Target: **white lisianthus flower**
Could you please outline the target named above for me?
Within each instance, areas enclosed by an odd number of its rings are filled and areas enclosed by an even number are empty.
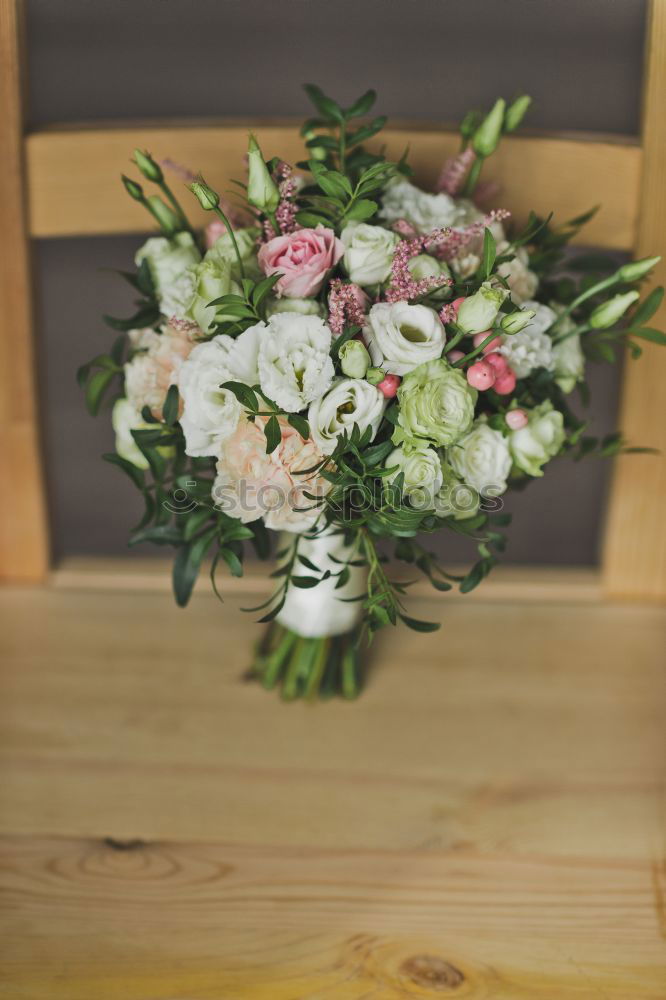
[[[159,237],[150,237],[137,252],[135,256],[135,263],[139,267],[143,260],[147,260],[161,312],[168,317],[184,318],[186,308],[192,296],[195,280],[191,269],[202,259],[191,233],[177,233],[173,238]]]
[[[515,250],[515,255],[513,259],[500,265],[496,273],[507,281],[511,294],[512,299],[516,304],[521,305],[527,301],[532,299],[538,288],[539,280],[536,274],[529,269],[529,256],[524,247],[520,247]],[[502,241],[497,246],[497,255],[499,256],[507,250],[509,246],[508,241]]]
[[[405,179],[398,179],[386,187],[378,215],[389,224],[403,219],[410,223],[419,233],[426,234],[437,228],[467,225],[469,208],[466,203],[455,200],[445,193],[433,194],[424,192]]]
[[[435,311],[423,305],[411,305],[405,302],[391,303],[377,303],[370,309],[363,335],[374,365],[396,375],[405,375],[423,363],[440,357],[445,343],[444,327]]]
[[[566,335],[564,340],[553,344],[554,370],[556,383],[565,394],[572,392],[577,382],[582,381],[584,376],[585,358],[582,348],[580,335],[572,332],[575,328],[575,322],[568,315],[557,323],[557,335]],[[552,308],[558,314],[563,310],[562,306],[553,303]]]
[[[323,454],[331,454],[336,446],[338,436],[345,431],[351,432],[353,425],[357,424],[361,432],[372,427],[372,440],[377,433],[386,405],[386,399],[380,390],[361,379],[351,378],[342,378],[336,380],[331,388],[321,397],[312,402],[308,411],[308,419],[312,440]]]
[[[262,391],[282,409],[287,412],[297,412],[325,393],[333,380],[334,368],[329,354],[332,337],[330,329],[319,317],[286,312],[271,315],[267,323],[260,323],[251,329],[261,329],[258,362],[259,380]]]
[[[183,405],[180,422],[186,441],[186,453],[193,457],[215,456],[219,454],[220,444],[233,434],[244,411],[236,397],[230,390],[219,388],[226,381],[240,381],[249,385],[258,384],[257,360],[260,332],[256,326],[241,333],[236,339],[226,335],[220,335],[195,347],[179,372],[178,386]]]
[[[385,462],[386,469],[396,467],[396,471],[386,480],[391,484],[402,472],[403,478],[403,493],[417,509],[430,510],[435,509],[435,498],[443,484],[442,466],[440,457],[436,450],[429,446],[427,442],[413,441],[400,446],[390,453]]]
[[[565,439],[563,414],[553,408],[551,401],[547,400],[529,412],[528,424],[524,427],[510,432],[509,445],[512,458],[517,468],[533,477],[543,477],[542,466],[560,452]]]
[[[447,458],[454,471],[464,483],[472,487],[481,495],[501,495],[507,488],[507,480],[511,467],[511,458],[508,442],[500,431],[494,430],[483,420],[478,419],[471,430],[448,449]]]
[[[353,221],[345,226],[339,236],[345,248],[343,263],[351,281],[361,286],[368,286],[380,284],[389,278],[394,251],[399,242],[399,237],[386,228]]]
[[[118,455],[136,467],[143,470],[148,469],[149,463],[132,436],[132,430],[154,430],[156,425],[144,421],[141,415],[127,398],[119,398],[114,404],[112,412],[112,426],[115,433],[115,450]],[[165,458],[171,458],[174,454],[174,447],[158,447],[158,452]]]
[[[458,309],[456,321],[459,327],[467,333],[472,334],[485,331],[491,329],[499,311],[501,305],[510,293],[503,288],[493,287],[490,282],[484,282],[474,294],[465,298]]]
[[[556,314],[551,308],[536,301],[527,300],[523,304],[524,308],[534,311],[535,315],[521,331],[510,336],[504,335],[502,339],[503,343],[499,350],[506,358],[518,378],[525,378],[538,368],[544,368],[552,372],[555,365],[552,339],[546,332],[556,319]]]

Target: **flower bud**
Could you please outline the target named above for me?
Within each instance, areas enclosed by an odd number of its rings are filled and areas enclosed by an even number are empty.
[[[144,177],[149,180],[158,184],[163,181],[163,172],[159,166],[148,152],[144,152],[135,148],[134,155],[134,162]]]
[[[371,367],[366,370],[365,378],[371,385],[376,386],[386,378],[386,373],[383,369],[376,367]]]
[[[328,155],[326,149],[322,146],[314,145],[316,146],[309,147],[309,155],[311,159],[318,161],[325,161]],[[308,142],[313,139],[317,138],[317,133],[312,130],[306,132],[304,137]]]
[[[248,178],[247,201],[262,212],[274,213],[279,203],[279,191],[269,172],[260,149],[254,136],[250,133],[248,153]]]
[[[618,269],[617,274],[618,281],[631,282],[639,280],[646,276],[661,260],[661,256],[655,256],[627,263]]]
[[[472,137],[482,118],[482,113],[477,110],[470,110],[464,117],[460,125],[459,130],[462,136],[465,140],[469,140]]]
[[[339,356],[342,372],[349,377],[358,379],[363,378],[366,374],[370,365],[370,356],[365,346],[361,341],[352,339],[344,343],[340,349]]]
[[[124,175],[121,175],[123,184],[128,194],[134,199],[138,201],[144,201],[144,194],[141,185]]]
[[[486,157],[490,156],[497,147],[502,131],[506,104],[504,98],[499,98],[492,109],[475,132],[472,141],[472,148],[479,156]]]
[[[189,186],[190,191],[195,195],[203,209],[209,211],[214,210],[219,204],[219,195],[211,188],[205,182],[201,176],[196,181],[192,182]]]
[[[535,310],[520,310],[513,313],[505,315],[502,319],[500,324],[503,332],[509,335],[517,333],[526,327],[531,321],[535,315]]]
[[[595,308],[589,319],[590,326],[594,329],[607,329],[616,323],[624,314],[631,304],[639,298],[639,292],[635,290],[627,293],[615,296],[611,299]]]
[[[530,106],[532,101],[531,97],[527,95],[522,95],[515,99],[508,108],[504,120],[504,128],[506,132],[513,132],[521,122]]]
[[[172,235],[182,229],[182,225],[180,220],[173,210],[157,195],[152,195],[147,197],[146,202],[151,212],[159,223],[166,235]]]
[[[457,325],[467,333],[471,334],[488,330],[492,327],[500,307],[508,293],[505,289],[492,288],[489,284],[485,283],[472,296],[468,296],[461,304],[457,316]]]

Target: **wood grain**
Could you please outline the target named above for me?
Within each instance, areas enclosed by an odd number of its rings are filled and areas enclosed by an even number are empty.
[[[649,607],[416,600],[414,614],[444,619],[442,638],[399,631],[380,638],[368,689],[356,704],[287,705],[242,678],[250,653],[252,629],[237,609],[248,600],[241,592],[221,605],[201,595],[186,612],[175,611],[167,594],[8,589],[0,591],[1,852],[3,900],[1,997],[35,1000],[307,1000],[379,1000],[446,995],[513,1000],[640,1000],[663,997],[663,829],[659,810],[663,773],[663,610]]]
[[[146,231],[150,226],[145,211],[127,196],[119,180],[121,172],[132,174],[131,155],[137,146],[201,172],[219,192],[229,191],[231,178],[242,178],[249,129],[255,131],[266,157],[278,154],[292,163],[303,158],[303,142],[294,123],[280,125],[245,122],[241,124],[140,124],[128,126],[48,129],[28,136],[26,148],[30,205],[30,228],[32,236],[55,236]],[[601,202],[603,209],[584,231],[586,244],[627,249],[635,244],[641,152],[634,142],[582,136],[507,137],[486,169],[488,176],[500,184],[499,202],[511,210],[518,225],[523,223],[532,209],[543,214],[553,211],[559,224]],[[458,149],[458,136],[440,127],[390,127],[380,135],[388,156],[398,159],[408,146],[417,181],[432,188],[445,158]],[[195,224],[202,224],[207,218],[185,191],[183,199]]]
[[[638,362],[626,362],[619,425],[631,443],[658,449],[657,455],[619,457],[616,462],[611,491],[603,564],[605,590],[611,596],[639,599],[666,600],[666,526],[663,515],[666,492],[666,421],[663,416],[666,397],[666,348],[641,341],[645,353]],[[666,93],[666,0],[652,0],[643,111],[644,118],[643,139],[644,152],[639,221],[636,248],[636,257],[662,253],[664,257],[654,273],[654,284],[666,284],[666,118],[663,97]],[[666,303],[649,323],[662,331],[666,326]]]
[[[0,257],[0,432],[0,488],[2,499],[2,516],[0,520],[0,579],[36,581],[44,578],[49,563],[42,464],[38,438],[38,423],[33,355],[33,337],[29,246],[25,219],[20,52],[21,5],[11,0],[0,0],[0,162],[2,166],[2,182],[0,186],[0,218],[2,222],[3,251]]]

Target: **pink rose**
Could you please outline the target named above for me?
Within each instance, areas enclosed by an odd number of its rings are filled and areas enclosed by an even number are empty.
[[[321,288],[327,273],[340,259],[344,253],[344,245],[335,235],[332,230],[319,225],[316,229],[302,229],[274,238],[262,246],[258,254],[259,265],[267,276],[280,272],[282,276],[276,286],[277,294],[293,298],[305,298],[315,296]]]
[[[234,433],[222,443],[213,493],[213,499],[224,512],[247,523],[262,517],[269,529],[302,532],[311,527],[321,512],[321,506],[304,494],[321,497],[329,490],[330,484],[318,475],[309,471],[321,461],[323,456],[311,439],[304,440],[284,418],[278,418],[282,434],[281,444],[270,455],[266,453],[266,441],[264,433],[266,418],[258,416],[253,423],[242,418]]]

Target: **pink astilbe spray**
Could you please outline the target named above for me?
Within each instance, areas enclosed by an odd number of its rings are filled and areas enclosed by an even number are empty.
[[[393,256],[390,285],[384,298],[389,302],[408,301],[422,297],[437,288],[453,284],[452,279],[443,275],[433,276],[422,279],[415,279],[409,269],[409,261],[432,246],[438,246],[441,242],[450,238],[452,231],[448,228],[434,230],[428,234],[410,239],[402,240],[398,245]]]
[[[292,166],[284,161],[279,161],[273,172],[273,177],[277,184],[280,196],[280,200],[274,216],[278,226],[278,232],[269,220],[265,220],[263,226],[264,239],[268,241],[279,235],[289,234],[301,228],[296,221],[297,206],[294,201],[297,190],[297,186]]]
[[[432,240],[432,234],[427,238],[431,240],[432,253],[438,258],[446,261],[450,261],[459,254],[460,250],[467,246],[475,240],[483,235],[484,230],[496,222],[503,221],[510,217],[510,211],[503,209],[492,211],[470,225],[460,229],[448,229],[444,237]]]
[[[347,326],[363,326],[365,319],[365,313],[364,306],[369,302],[368,298],[358,285],[351,283],[344,283],[340,278],[331,280],[329,298],[328,302],[329,308],[328,324],[331,330],[336,336],[342,333]]]
[[[453,197],[459,195],[462,191],[467,174],[476,157],[473,148],[469,147],[456,155],[446,160],[444,164],[435,188],[436,192],[443,192]]]

